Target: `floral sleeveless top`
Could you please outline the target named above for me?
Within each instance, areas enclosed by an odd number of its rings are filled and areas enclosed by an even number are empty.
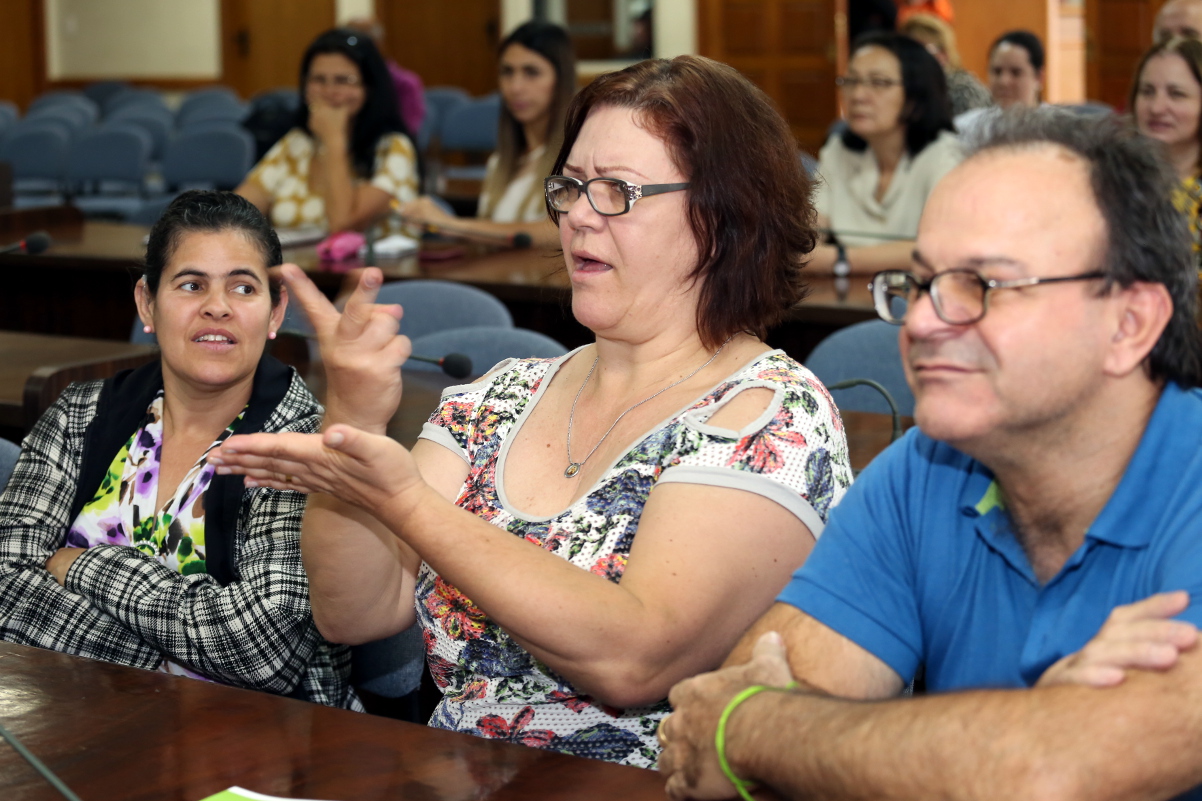
[[[163,428],[163,393],[161,389],[148,408],[148,420],[117,453],[93,498],[83,507],[67,534],[66,547],[89,548],[100,545],[117,545],[133,547],[156,559],[169,569],[185,575],[206,573],[204,509],[205,495],[216,468],[206,463],[207,453],[230,436],[243,417],[245,410],[220,434],[180,482],[173,497],[159,510],[154,509],[158,495]],[[206,680],[211,680],[165,658],[159,667],[160,671]]]
[[[511,440],[561,363],[570,357],[510,361],[481,383],[449,387],[421,435],[461,454],[471,467],[456,504],[488,521],[595,574],[620,583],[645,502],[656,483],[676,481],[733,487],[767,496],[796,514],[817,537],[830,509],[853,480],[842,423],[827,391],[807,369],[777,350],[759,357],[651,432],[610,467],[590,492],[564,511],[549,518],[531,518],[509,508],[498,476]],[[602,705],[536,660],[470,600],[423,563],[417,580],[416,611],[423,628],[429,668],[444,696],[430,722],[432,726],[641,767],[655,767],[659,751],[654,730],[669,708],[666,700],[646,708],[618,709]],[[760,419],[738,432],[707,425],[708,418],[743,389],[755,387],[772,389],[776,395]]]

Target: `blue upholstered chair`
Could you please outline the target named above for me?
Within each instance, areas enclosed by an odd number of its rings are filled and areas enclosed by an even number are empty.
[[[400,304],[405,308],[401,326],[401,333],[414,339],[444,330],[484,326],[511,328],[513,324],[512,317],[503,303],[488,292],[463,283],[435,280],[414,280],[388,283],[381,287],[377,302],[387,304]]]
[[[534,331],[517,328],[473,327],[446,330],[413,339],[413,353],[432,358],[440,358],[450,353],[459,353],[467,356],[472,362],[471,377],[483,375],[500,362],[509,358],[554,358],[567,353],[567,348],[552,338]],[[405,364],[406,369],[422,371],[437,371],[441,369],[438,365],[410,360]]]
[[[0,493],[1,495],[12,473],[18,458],[20,451],[20,446],[5,439],[0,439]]]
[[[913,416],[914,397],[905,379],[898,343],[899,327],[876,320],[856,324],[835,332],[820,343],[806,360],[806,366],[827,386],[850,379],[863,378],[874,380],[886,388],[896,403],[902,416]],[[888,405],[878,392],[869,387],[860,386],[831,392],[839,409],[883,413],[890,413]]]

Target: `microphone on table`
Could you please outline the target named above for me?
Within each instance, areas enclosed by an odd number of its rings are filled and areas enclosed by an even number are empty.
[[[434,358],[410,354],[409,358],[416,361],[438,365],[448,375],[454,378],[465,378],[471,375],[473,367],[471,359],[467,355],[459,353],[450,353],[440,358]]]
[[[14,243],[0,248],[0,254],[17,253],[23,253],[29,255],[36,255],[49,248],[53,240],[46,231],[37,231]]]

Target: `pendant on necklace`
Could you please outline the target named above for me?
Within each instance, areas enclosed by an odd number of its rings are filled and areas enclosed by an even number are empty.
[[[564,472],[564,477],[569,479],[578,474],[582,466],[580,463],[570,463]]]

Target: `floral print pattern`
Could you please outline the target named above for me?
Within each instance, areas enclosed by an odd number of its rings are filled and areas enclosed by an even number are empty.
[[[66,536],[66,547],[89,548],[99,545],[115,545],[133,547],[182,575],[206,573],[205,552],[204,497],[216,469],[206,462],[207,453],[229,437],[243,417],[245,410],[222,432],[183,478],[172,497],[159,509],[155,508],[158,495],[163,432],[163,393],[161,389],[149,406],[147,421],[116,454],[94,497],[83,507]],[[164,659],[159,670],[207,680],[208,678]]]
[[[657,482],[692,470],[689,480],[722,486],[734,471],[754,476],[752,483],[777,500],[784,492],[812,514],[811,528],[817,534],[828,512],[850,484],[851,474],[842,424],[826,390],[805,368],[778,351],[764,354],[638,442],[608,470],[592,490],[564,512],[547,519],[532,519],[507,508],[497,484],[497,471],[522,418],[562,360],[520,360],[507,365],[483,383],[449,388],[429,423],[445,430],[471,466],[456,503],[499,527],[588,571],[620,583],[647,498]],[[599,703],[536,660],[469,599],[423,563],[418,579],[415,607],[424,629],[428,665],[444,697],[430,722],[433,726],[642,767],[654,767],[659,754],[654,730],[669,708],[666,701],[640,709],[615,709]],[[707,419],[726,401],[751,386],[773,389],[776,397],[756,429],[736,432],[710,427]]]

